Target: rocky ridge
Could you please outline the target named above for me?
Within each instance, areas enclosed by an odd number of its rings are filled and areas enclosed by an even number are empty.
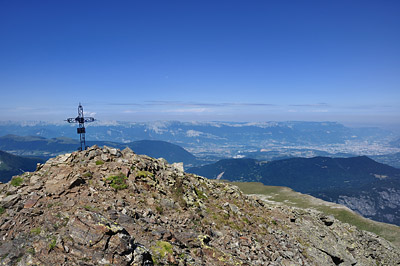
[[[314,196],[323,200],[342,204],[365,217],[379,222],[390,223],[400,226],[400,169],[379,163],[365,156],[344,158],[317,157],[309,158],[292,158],[266,162],[248,158],[236,159],[225,159],[212,164],[189,168],[188,172],[211,178],[220,178],[231,181],[260,182],[265,185],[289,187],[296,191]]]
[[[92,146],[89,150],[59,156],[49,160],[34,172],[15,177],[8,184],[0,184],[0,262],[4,265],[304,265],[400,265],[400,248],[371,233],[363,231],[314,210],[272,205],[255,196],[246,196],[237,187],[183,172],[182,164],[169,164],[163,159],[156,159],[136,154],[128,148],[122,151],[113,148]]]

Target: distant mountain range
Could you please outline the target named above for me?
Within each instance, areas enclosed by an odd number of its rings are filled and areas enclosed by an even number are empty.
[[[27,171],[31,172],[36,170],[37,163],[44,163],[44,160],[40,158],[30,158],[18,156],[13,155],[3,151],[0,151],[0,182],[7,182],[13,177],[11,176],[19,175]]]
[[[224,159],[212,164],[203,165],[208,161],[201,160],[180,146],[163,141],[155,140],[143,140],[123,143],[107,141],[87,141],[87,145],[109,146],[121,149],[129,147],[138,154],[143,154],[153,157],[162,157],[171,163],[178,162],[183,162],[186,168],[192,167],[187,171],[211,178],[216,178],[234,181],[252,181],[261,182],[266,185],[286,186],[303,193],[307,193],[326,200],[343,204],[365,216],[376,220],[393,223],[400,220],[400,170],[377,162],[365,156],[346,158],[315,157],[311,158],[292,158],[270,161],[242,158],[244,159]],[[0,150],[6,151],[16,155],[30,156],[46,158],[63,153],[75,151],[79,145],[78,140],[62,137],[49,139],[38,136],[25,136],[7,135],[0,138]],[[12,175],[19,174],[23,171],[31,171],[35,169],[38,160],[7,156],[14,162],[25,161],[18,164],[2,163],[3,169],[2,181],[8,181]],[[242,153],[247,156],[272,156],[279,159],[279,153],[275,151]],[[388,161],[394,164],[399,161],[395,155],[381,155],[374,157],[382,161]],[[321,151],[303,149],[300,153],[328,155]],[[290,153],[296,154],[296,150],[291,150]],[[346,153],[341,156],[351,156]],[[204,165],[198,168],[192,166]],[[19,167],[22,165],[27,168]]]
[[[35,136],[25,136],[7,135],[0,138],[0,149],[14,154],[28,156],[37,156],[45,158],[51,157],[63,153],[76,151],[80,141],[64,137],[47,139],[43,137]],[[192,166],[197,164],[197,160],[196,157],[181,147],[177,145],[163,141],[149,140],[142,140],[126,143],[121,143],[106,141],[88,141],[85,143],[89,146],[93,145],[114,147],[120,149],[128,147],[138,154],[144,154],[149,156],[158,158],[162,157],[171,163],[178,162],[183,162],[185,166]]]
[[[283,148],[279,150],[245,152],[241,153],[241,158],[248,158],[255,159],[261,161],[272,161],[285,159],[302,157],[305,158],[309,158],[321,156],[325,157],[342,158],[356,157],[357,155],[349,153],[331,153],[315,149],[299,148]],[[400,152],[395,153],[391,153],[382,155],[368,155],[368,157],[378,162],[389,165],[396,168],[400,168]]]
[[[400,169],[379,163],[365,156],[345,158],[315,157],[311,158],[294,158],[267,162],[250,159],[233,159],[221,160],[216,163],[188,169],[189,172],[214,179],[225,179],[231,181],[252,181],[261,182],[266,185],[286,186],[303,193],[307,193],[326,200],[343,204],[368,218],[400,225]]]
[[[285,122],[244,123],[234,122],[191,122],[163,121],[135,123],[127,122],[116,122],[108,123],[99,121],[87,125],[88,140],[109,141],[120,143],[127,143],[139,140],[161,140],[180,145],[198,157],[210,156],[233,157],[239,153],[264,149],[273,150],[288,146],[305,147],[317,150],[321,148],[326,149],[333,145],[344,145],[350,149],[347,153],[361,154],[369,144],[389,145],[389,142],[398,137],[395,133],[377,128],[351,128],[335,122],[303,122],[299,121]],[[47,138],[63,137],[76,138],[76,132],[75,125],[63,124],[52,124],[40,122],[22,123],[0,122],[0,136],[9,134],[39,136]],[[327,152],[332,153],[343,152],[341,151],[332,151],[328,149]]]

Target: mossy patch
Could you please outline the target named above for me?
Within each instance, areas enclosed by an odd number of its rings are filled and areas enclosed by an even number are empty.
[[[41,232],[41,228],[39,227],[35,228],[32,228],[30,231],[31,234],[34,235],[39,235]]]
[[[90,172],[86,172],[83,176],[89,178],[93,176],[94,175]]]
[[[89,205],[84,205],[83,208],[89,211],[92,211],[93,209],[93,207]]]
[[[54,249],[56,246],[56,239],[54,236],[51,238],[51,242],[49,244],[49,249],[50,251]]]
[[[94,163],[97,165],[103,165],[104,163],[104,161],[100,160],[98,160]]]
[[[168,255],[171,254],[172,256],[173,252],[173,249],[171,244],[165,241],[157,241],[155,246],[152,246],[151,249],[154,255],[155,263],[158,264],[157,262],[163,259]]]
[[[154,177],[154,174],[148,171],[139,171],[136,173],[136,177],[144,178],[147,177]]]
[[[0,206],[0,216],[6,212],[4,211],[6,211],[4,207]]]
[[[156,211],[160,214],[163,214],[164,211],[162,206],[161,205],[157,205],[156,207]]]
[[[22,177],[16,177],[11,180],[11,185],[15,186],[16,187],[21,186],[23,182],[24,181]]]
[[[119,190],[126,189],[128,186],[126,182],[127,177],[121,173],[121,174],[115,176],[111,176],[107,178],[106,177],[106,181],[108,181],[109,185],[116,190]]]

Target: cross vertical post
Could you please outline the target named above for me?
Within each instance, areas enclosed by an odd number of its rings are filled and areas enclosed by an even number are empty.
[[[78,110],[78,116],[75,118],[69,118],[65,120],[69,123],[78,123],[77,134],[79,134],[80,138],[80,146],[78,149],[79,151],[86,150],[87,148],[85,139],[85,135],[86,131],[85,128],[84,123],[96,121],[95,120],[93,117],[84,117],[83,107],[82,107],[81,103],[79,103]]]

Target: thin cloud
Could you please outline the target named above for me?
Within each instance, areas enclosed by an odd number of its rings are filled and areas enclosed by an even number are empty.
[[[330,105],[326,103],[318,103],[314,104],[292,104],[288,106],[295,107],[329,107]]]
[[[138,111],[130,110],[125,110],[121,112],[124,113],[128,113],[126,114],[134,113],[138,113]]]
[[[107,103],[107,105],[123,106],[142,106],[142,104],[132,103]]]
[[[167,110],[165,110],[161,112],[168,113],[201,113],[212,112],[212,110],[205,108],[189,108],[185,109],[181,109]]]
[[[91,116],[92,117],[96,115],[98,113],[94,112],[88,112],[84,111],[84,116]]]
[[[269,103],[255,103],[233,102],[214,103],[196,102],[192,102],[172,101],[145,101],[145,102],[141,104],[133,103],[108,103],[108,105],[121,106],[137,106],[141,107],[146,106],[172,106],[177,107],[175,106],[188,107],[234,107],[241,106],[248,107],[246,106],[262,107],[266,107],[277,106],[277,105]]]
[[[358,105],[344,106],[343,108],[349,109],[362,110],[378,109],[389,108],[396,108],[396,106],[388,105],[379,105],[373,104],[367,105],[363,104],[365,105]]]
[[[323,109],[314,109],[316,110],[311,110],[308,112],[317,113],[325,113],[329,112],[329,110]]]
[[[267,107],[276,106],[278,105],[266,103],[222,103],[221,106],[258,106]]]

